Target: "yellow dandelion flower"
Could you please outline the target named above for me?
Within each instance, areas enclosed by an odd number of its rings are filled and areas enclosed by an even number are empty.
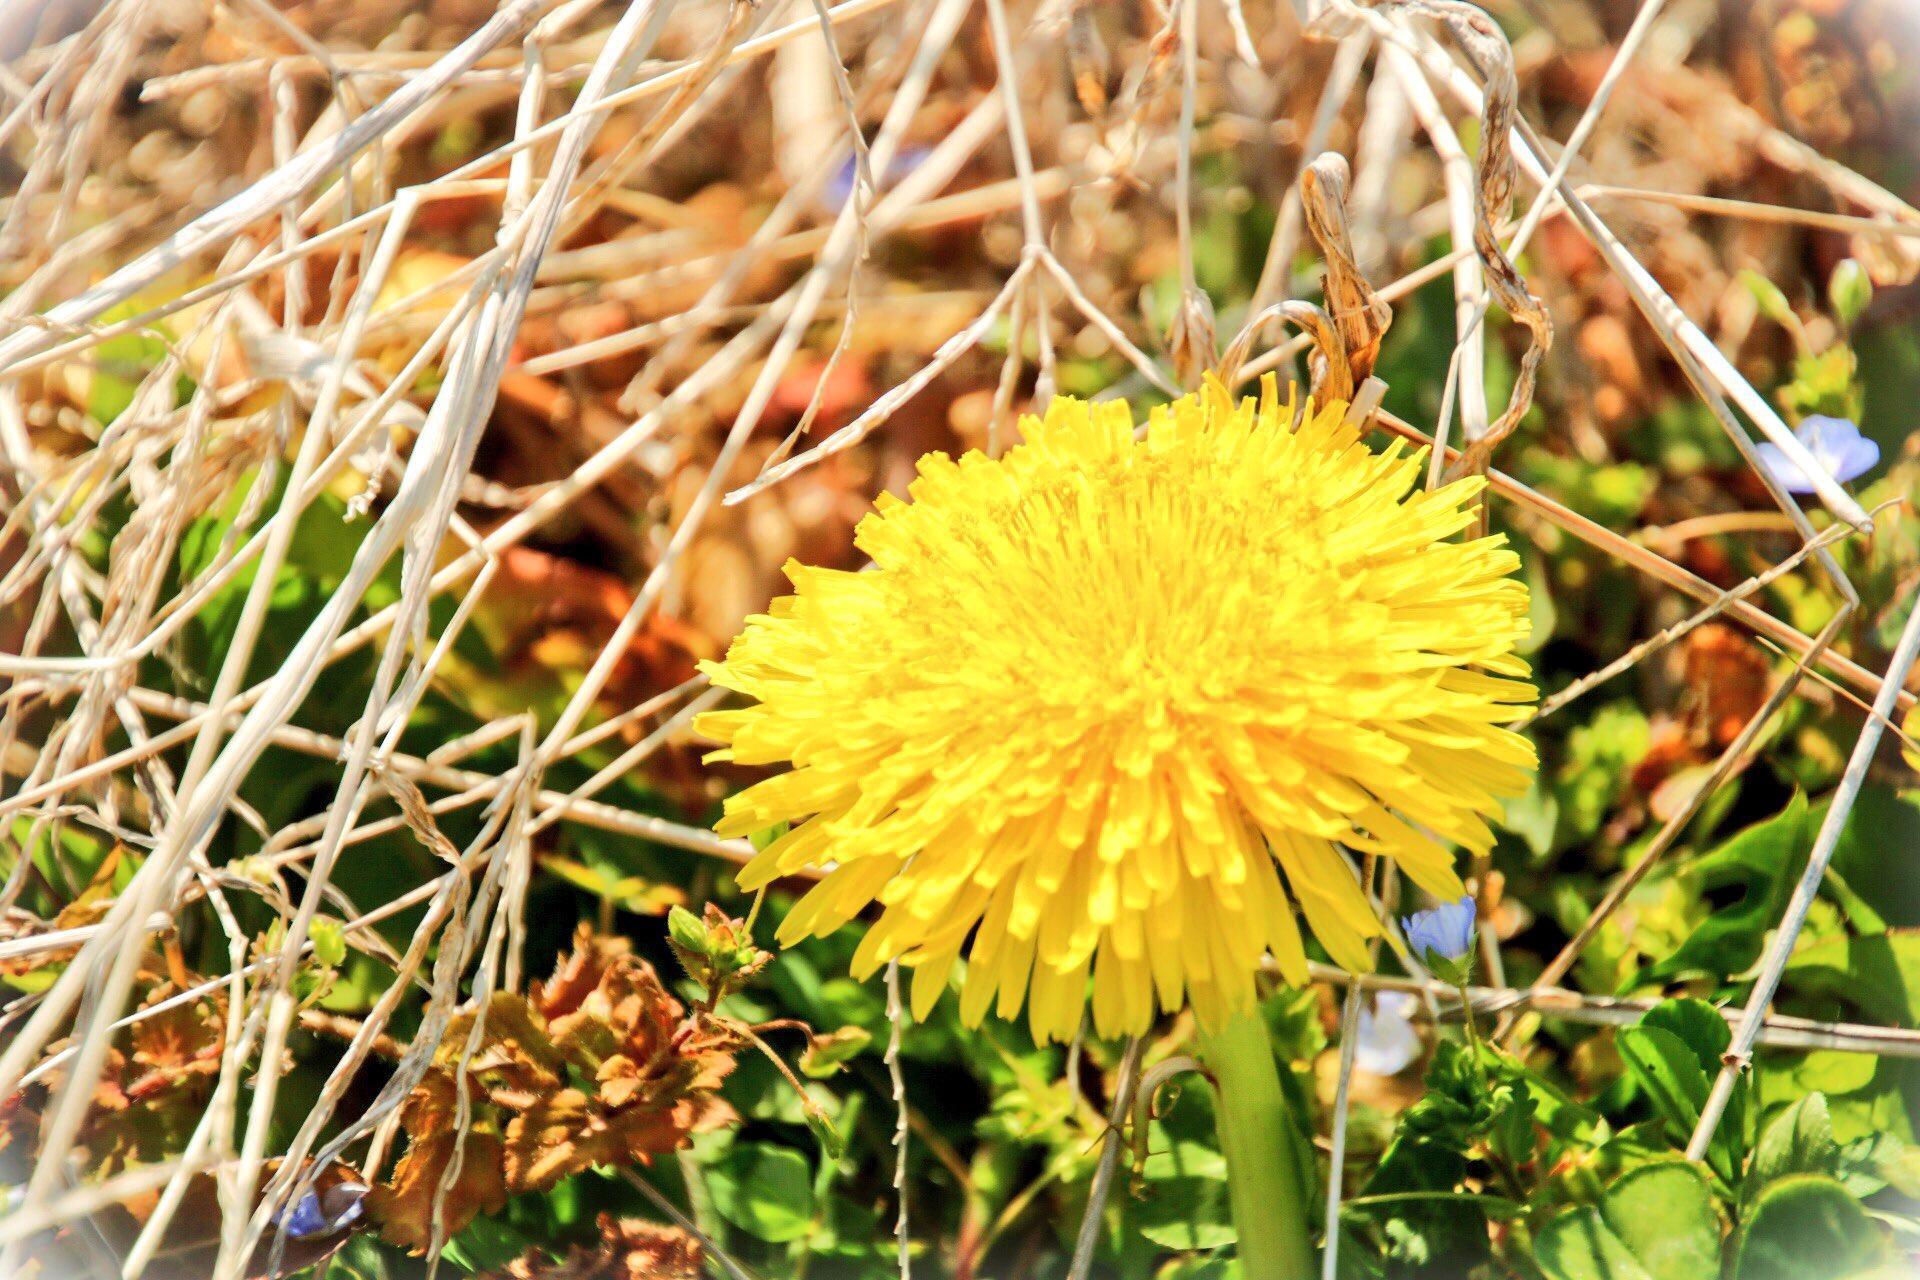
[[[856,978],[896,959],[913,969],[913,1013],[925,1017],[964,951],[963,1020],[1028,1011],[1037,1039],[1072,1037],[1092,986],[1093,1025],[1102,1036],[1144,1031],[1158,1010],[1192,1007],[1207,1028],[1248,1006],[1264,953],[1296,985],[1308,977],[1294,906],[1337,962],[1361,970],[1380,926],[1339,846],[1382,854],[1443,900],[1463,894],[1446,841],[1480,852],[1493,840],[1486,819],[1526,786],[1535,753],[1507,724],[1536,696],[1514,647],[1528,631],[1528,598],[1503,537],[1450,540],[1469,525],[1479,478],[1419,491],[1420,455],[1368,449],[1337,403],[1298,415],[1268,381],[1259,400],[1234,401],[1218,383],[1154,413],[1138,439],[1126,405],[1058,398],[1005,457],[927,455],[906,500],[883,495],[856,533],[874,568],[858,573],[788,565],[795,592],[751,620],[709,675],[756,703],[702,716],[697,728],[727,746],[712,758],[791,767],[732,796],[718,830],[736,836],[790,823],[739,875],[747,890],[810,868],[825,874],[782,922],[781,943],[829,934],[875,903],[881,908],[852,961]]]

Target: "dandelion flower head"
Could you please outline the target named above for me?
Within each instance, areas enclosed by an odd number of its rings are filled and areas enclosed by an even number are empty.
[[[1088,1000],[1099,1035],[1144,1032],[1157,1012],[1191,1008],[1207,1027],[1250,1005],[1263,955],[1293,984],[1307,981],[1307,958],[1294,908],[1336,962],[1364,970],[1378,923],[1341,848],[1383,854],[1440,899],[1462,896],[1448,843],[1481,852],[1502,799],[1524,790],[1536,757],[1509,724],[1536,696],[1515,650],[1530,625],[1516,557],[1499,536],[1461,540],[1481,478],[1420,490],[1421,455],[1368,449],[1338,403],[1301,409],[1268,381],[1260,398],[1235,401],[1219,383],[1155,412],[1138,436],[1126,405],[1058,398],[1004,457],[927,455],[906,499],[883,495],[856,533],[874,568],[860,573],[788,565],[795,592],[751,620],[709,675],[754,703],[702,716],[697,728],[726,746],[712,758],[789,767],[731,797],[718,830],[734,836],[792,824],[740,873],[747,890],[808,869],[823,874],[781,923],[782,944],[827,934],[879,906],[852,962],[856,978],[896,960],[911,969],[914,1016],[928,1014],[964,954],[963,1020],[1027,1011],[1036,1039],[1070,1039]]]

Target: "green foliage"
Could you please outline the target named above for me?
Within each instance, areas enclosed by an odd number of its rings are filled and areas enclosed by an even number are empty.
[[[1667,1000],[1644,1015],[1639,1025],[1621,1030],[1616,1040],[1627,1067],[1676,1143],[1685,1144],[1699,1121],[1731,1036],[1726,1023],[1711,1007],[1698,1000]],[[1724,1180],[1733,1181],[1742,1155],[1750,1087],[1742,1077],[1717,1127],[1707,1159]]]
[[[1348,1211],[1348,1222],[1379,1250],[1383,1263],[1422,1268],[1464,1268],[1488,1256],[1488,1217],[1502,1216],[1505,1200],[1482,1198],[1468,1183],[1470,1168],[1486,1165],[1496,1186],[1514,1191],[1518,1171],[1536,1161],[1547,1109],[1561,1107],[1548,1086],[1511,1057],[1484,1050],[1477,1055],[1464,1045],[1451,1039],[1440,1044],[1428,1069],[1425,1094],[1403,1113],[1394,1136]]]
[[[827,1034],[814,1036],[798,1063],[803,1074],[816,1079],[827,1079],[837,1074],[849,1062],[869,1047],[873,1037],[864,1027],[848,1026]]]
[[[1828,300],[1833,313],[1842,326],[1851,326],[1863,315],[1872,302],[1874,290],[1869,272],[1856,259],[1846,258],[1836,265],[1828,281]]]
[[[1560,812],[1555,842],[1562,844],[1589,839],[1596,833],[1627,785],[1629,769],[1647,753],[1650,732],[1645,714],[1629,703],[1609,703],[1569,735],[1561,762],[1553,774],[1552,792]]]
[[[756,947],[742,922],[731,919],[716,904],[708,903],[704,919],[677,905],[668,914],[668,944],[690,978],[705,991],[708,1008],[717,1005],[732,988],[746,981],[766,966],[772,956]]]
[[[721,1216],[757,1239],[780,1244],[800,1238],[810,1229],[814,1212],[812,1178],[804,1157],[791,1149],[757,1144],[738,1145],[718,1162],[706,1168],[706,1182],[715,1207]]]
[[[1803,353],[1794,359],[1793,380],[1782,389],[1780,396],[1784,407],[1797,417],[1819,414],[1855,419],[1861,411],[1856,379],[1858,359],[1850,347],[1840,344],[1817,353]]]
[[[1920,932],[1897,930],[1856,937],[1834,937],[1796,951],[1787,968],[1796,986],[1805,991],[1835,995],[1871,1019],[1909,1026],[1920,1020]]]
[[[1837,1134],[1824,1094],[1802,1093],[1757,1124],[1753,1086],[1742,1078],[1702,1165],[1682,1156],[1732,1036],[1721,1012],[1696,998],[1664,1000],[1614,1036],[1629,1087],[1592,1106],[1573,1100],[1536,1066],[1506,1053],[1444,1039],[1428,1068],[1424,1093],[1405,1110],[1374,1170],[1345,1204],[1343,1242],[1352,1275],[1433,1278],[1460,1276],[1484,1265],[1553,1280],[1690,1280],[1695,1276],[1774,1277],[1810,1247],[1822,1254],[1812,1276],[1851,1276],[1887,1258],[1887,1232],[1862,1202],[1920,1171],[1920,1150],[1888,1134],[1849,1141]],[[1845,1248],[1831,1242],[1850,1232]]]
[[[1824,1095],[1812,1092],[1789,1105],[1771,1121],[1756,1147],[1744,1187],[1754,1190],[1777,1178],[1795,1173],[1831,1171],[1839,1155]]]
[[[1761,314],[1767,318],[1797,331],[1799,327],[1799,319],[1782,290],[1769,279],[1750,269],[1744,269],[1739,273],[1738,281],[1753,297]]]
[[[1886,1260],[1886,1248],[1882,1234],[1853,1195],[1834,1179],[1814,1174],[1790,1174],[1771,1183],[1758,1194],[1739,1231],[1734,1247],[1734,1280],[1836,1280],[1858,1276]]]
[[[1814,829],[1804,797],[1796,794],[1780,815],[1747,828],[1719,848],[1689,863],[1680,876],[1690,892],[1705,900],[1737,889],[1738,899],[1719,903],[1692,931],[1678,949],[1635,979],[1638,984],[1664,983],[1680,976],[1739,974],[1758,958],[1767,932],[1779,919],[1799,867],[1810,847]]]
[[[88,414],[104,426],[112,423],[131,406],[143,383],[168,355],[168,335],[163,327],[153,326],[124,333],[102,340],[92,348],[93,365],[86,406]],[[99,318],[103,325],[126,320],[151,306],[136,298],[109,310]],[[184,374],[179,376],[173,390],[175,403],[184,404],[194,385]]]
[[[1720,1234],[1710,1187],[1698,1168],[1683,1161],[1661,1160],[1631,1170],[1609,1186],[1597,1204],[1573,1207],[1550,1221],[1536,1239],[1537,1261],[1550,1280],[1693,1280],[1716,1272],[1720,1255]]]
[[[1148,1156],[1139,1173],[1144,1186],[1132,1219],[1139,1233],[1154,1243],[1177,1250],[1211,1249],[1233,1243],[1237,1236],[1229,1214],[1226,1162],[1211,1146],[1184,1140]]]

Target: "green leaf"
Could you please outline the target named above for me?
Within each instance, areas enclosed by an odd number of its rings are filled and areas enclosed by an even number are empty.
[[[1135,1205],[1131,1215],[1141,1236],[1164,1247],[1181,1250],[1211,1249],[1235,1242],[1237,1234],[1231,1222],[1227,1182],[1220,1178],[1198,1176],[1163,1179],[1153,1182],[1147,1193]]]
[[[1176,1140],[1167,1149],[1152,1151],[1141,1165],[1140,1177],[1149,1183],[1186,1178],[1208,1178],[1224,1181],[1228,1176],[1225,1158],[1219,1151],[1202,1143]]]
[[[684,897],[684,890],[643,876],[621,874],[607,866],[578,861],[556,854],[550,854],[541,859],[542,871],[604,901],[635,914],[656,916],[673,907]]]
[[[94,363],[88,398],[87,412],[104,426],[111,423],[130,406],[142,382],[167,355],[167,345],[162,337],[144,329],[131,331],[101,341],[94,345]],[[102,323],[123,320],[138,312],[130,302],[113,309],[101,317]]]
[[[1693,998],[1677,998],[1664,1001],[1648,1011],[1641,1019],[1640,1026],[1659,1028],[1670,1032],[1692,1050],[1703,1069],[1719,1061],[1731,1044],[1731,1030],[1725,1018],[1707,1002]]]
[[[1782,405],[1796,418],[1812,414],[1828,414],[1854,419],[1859,413],[1855,376],[1857,361],[1851,349],[1843,344],[1835,344],[1816,354],[1804,352],[1796,356],[1793,363],[1794,379],[1780,390]]]
[[[1836,1280],[1853,1277],[1885,1260],[1886,1250],[1882,1233],[1856,1200],[1837,1181],[1820,1175],[1800,1174],[1777,1180],[1758,1195],[1739,1232],[1735,1246],[1734,1280]]]
[[[1609,1186],[1598,1206],[1576,1207],[1551,1220],[1536,1238],[1537,1261],[1551,1280],[1698,1280],[1718,1273],[1721,1233],[1709,1186],[1700,1169],[1685,1161],[1661,1161],[1632,1169]]]
[[[806,1247],[816,1255],[853,1260],[885,1259],[891,1264],[895,1245],[889,1227],[883,1224],[881,1213],[866,1204],[856,1203],[848,1196],[834,1196],[824,1202],[824,1216],[820,1227],[808,1239]],[[876,1273],[890,1277],[895,1273],[890,1265],[884,1272]],[[837,1276],[847,1273],[836,1267],[830,1274]],[[865,1270],[854,1274],[866,1275]]]
[[[1243,1272],[1238,1258],[1216,1255],[1209,1256],[1190,1256],[1172,1262],[1165,1268],[1155,1273],[1156,1280],[1243,1280]],[[1348,1271],[1347,1254],[1343,1254],[1341,1266],[1343,1275]]]
[[[1356,1225],[1378,1233],[1385,1241],[1388,1259],[1424,1275],[1467,1275],[1486,1261],[1489,1245],[1487,1218],[1501,1215],[1505,1205],[1457,1194],[1468,1171],[1468,1154],[1480,1148],[1512,1167],[1528,1166],[1541,1158],[1545,1130],[1583,1128],[1583,1116],[1550,1091],[1544,1089],[1516,1059],[1489,1052],[1476,1057],[1458,1040],[1441,1041],[1428,1065],[1426,1094],[1403,1113],[1393,1138],[1375,1164],[1352,1211]]]
[[[1839,1154],[1824,1096],[1816,1092],[1802,1098],[1785,1109],[1769,1123],[1756,1146],[1743,1186],[1743,1193],[1749,1198],[1770,1182],[1789,1175],[1807,1173],[1832,1174]]]
[[[1528,790],[1506,802],[1501,821],[1502,829],[1520,838],[1537,858],[1544,858],[1552,852],[1559,815],[1559,803],[1537,776]]]
[[[1644,712],[1624,701],[1598,707],[1591,719],[1570,731],[1561,762],[1552,779],[1552,793],[1558,809],[1556,844],[1565,845],[1595,835],[1628,784],[1631,769],[1647,755],[1651,733]]]
[[[1405,1204],[1457,1204],[1471,1207],[1493,1218],[1507,1219],[1520,1216],[1524,1211],[1524,1205],[1505,1197],[1471,1192],[1408,1192],[1346,1198],[1341,1205],[1344,1213]]]
[[[1798,792],[1779,815],[1744,829],[1722,846],[1679,871],[1679,880],[1693,893],[1704,898],[1718,890],[1739,889],[1741,896],[1731,904],[1715,907],[1674,953],[1631,981],[1636,985],[1663,984],[1681,977],[1699,974],[1722,980],[1743,972],[1759,958],[1767,931],[1778,922],[1789,892],[1792,875],[1810,846],[1812,834],[1805,797]]]
[[[1920,843],[1920,791],[1900,791],[1891,786],[1869,785],[1862,788],[1836,846],[1828,874],[1838,873],[1868,899],[1873,910],[1892,927],[1920,925],[1920,881],[1909,875],[1905,854]],[[1898,535],[1902,546],[1912,546],[1920,528],[1909,524]],[[1887,620],[1906,621],[1906,613],[1896,609],[1885,614]],[[1856,932],[1867,934],[1883,931],[1857,924]]]
[[[1838,996],[1877,1021],[1912,1026],[1920,1012],[1920,933],[1902,929],[1864,937],[1836,938],[1804,948],[1793,955],[1786,969],[1787,980],[1799,991]]]
[[[1827,1100],[1836,1141],[1843,1145],[1876,1135],[1909,1142],[1914,1136],[1908,1101],[1920,1079],[1920,1072],[1911,1060],[1896,1058],[1876,1059],[1873,1079],[1868,1086],[1848,1094],[1827,1094]]]
[[[1879,1134],[1878,1140],[1871,1140],[1874,1172],[1883,1180],[1909,1199],[1920,1199],[1920,1148],[1902,1140]]]
[[[1838,263],[1828,281],[1828,297],[1835,315],[1843,326],[1851,326],[1867,309],[1873,298],[1873,285],[1866,269],[1856,259],[1848,258]]]
[[[707,1183],[715,1210],[728,1221],[762,1241],[781,1243],[801,1238],[811,1230],[814,1208],[810,1173],[804,1156],[788,1148],[755,1144],[740,1144],[732,1148],[720,1161],[707,1170]]]
[[[1521,654],[1531,654],[1543,647],[1552,639],[1558,624],[1558,618],[1546,560],[1538,554],[1530,553],[1523,558],[1523,571],[1529,590],[1529,635],[1516,647]],[[1544,849],[1536,847],[1536,852],[1544,853]]]
[[[1725,1020],[1712,1007],[1697,999],[1672,999],[1649,1010],[1638,1025],[1619,1031],[1616,1042],[1628,1069],[1676,1140],[1685,1141],[1698,1121],[1731,1036]],[[1707,1153],[1715,1169],[1723,1178],[1732,1181],[1743,1162],[1751,1084],[1744,1077],[1739,1079]]]
[[[1669,1030],[1641,1025],[1622,1029],[1617,1036],[1618,1046],[1629,1070],[1648,1096],[1655,1109],[1671,1128],[1684,1136],[1698,1119],[1711,1086],[1692,1048]]]
[[[1743,269],[1738,276],[1738,281],[1754,298],[1761,313],[1771,320],[1794,329],[1799,329],[1798,319],[1782,290],[1776,284],[1750,269]]]
[[[1580,1206],[1566,1211],[1549,1222],[1536,1237],[1536,1261],[1550,1280],[1654,1280],[1651,1274],[1609,1228],[1600,1210],[1592,1206]]]
[[[340,1251],[315,1274],[324,1273],[328,1280],[390,1280],[390,1254],[387,1247],[380,1244],[375,1233],[368,1232],[351,1235]]]
[[[1796,1090],[1803,1094],[1818,1093],[1829,1095],[1850,1094],[1870,1087],[1875,1079],[1878,1063],[1872,1054],[1831,1050],[1815,1050],[1805,1053],[1789,1070]]]
[[[1719,1259],[1719,1224],[1706,1178],[1697,1166],[1686,1162],[1659,1162],[1629,1170],[1606,1191],[1600,1206],[1609,1226],[1657,1280],[1687,1280],[1713,1274]]]
[[[444,1258],[471,1271],[481,1271],[493,1268],[505,1269],[508,1264],[534,1245],[544,1243],[496,1214],[478,1216],[445,1245]]]
[[[808,1108],[804,1113],[808,1128],[814,1135],[829,1163],[837,1161],[845,1154],[845,1141],[832,1122],[823,1112]]]
[[[837,1074],[841,1067],[867,1048],[873,1037],[864,1027],[846,1026],[828,1034],[813,1037],[799,1059],[799,1067],[802,1073],[813,1079],[825,1079]]]
[[[756,851],[763,850],[788,833],[791,824],[782,822],[749,834],[749,841]]]

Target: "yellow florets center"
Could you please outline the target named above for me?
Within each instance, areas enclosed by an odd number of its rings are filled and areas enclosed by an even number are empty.
[[[1444,840],[1484,850],[1500,799],[1524,788],[1533,753],[1504,723],[1533,695],[1513,650],[1527,629],[1527,597],[1501,539],[1459,541],[1479,480],[1418,491],[1419,457],[1367,449],[1338,406],[1300,413],[1273,393],[1235,404],[1218,385],[1156,413],[1139,439],[1125,407],[1058,400],[1004,459],[926,457],[908,502],[883,496],[857,534],[875,567],[862,575],[791,566],[796,593],[750,624],[711,675],[758,703],[701,720],[737,762],[794,766],[731,799],[723,832],[796,824],[741,875],[748,887],[809,868],[827,873],[782,925],[782,941],[831,931],[874,902],[885,908],[855,957],[859,973],[896,958],[915,966],[915,1007],[931,1006],[963,948],[970,958],[963,1015],[1028,1006],[1038,1035],[1072,1035],[1092,977],[1095,1024],[1103,1032],[1143,1029],[1154,1011],[1191,1003],[1209,1023],[1246,1003],[1261,955],[1304,982],[1305,957],[1290,898],[1337,961],[1359,967],[1378,925],[1340,848],[1384,853],[1432,893],[1459,894]]]

